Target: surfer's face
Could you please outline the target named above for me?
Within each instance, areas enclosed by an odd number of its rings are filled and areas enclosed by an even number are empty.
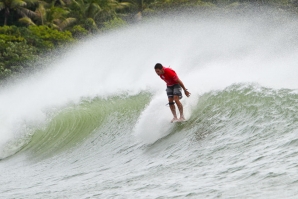
[[[162,75],[164,73],[163,69],[155,69],[155,71],[157,74],[158,75]]]

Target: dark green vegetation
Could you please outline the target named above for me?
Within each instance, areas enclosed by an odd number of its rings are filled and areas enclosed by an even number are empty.
[[[298,0],[240,0],[240,2],[232,0],[43,0],[0,0],[0,80],[17,75],[28,69],[32,68],[36,62],[41,60],[42,55],[51,55],[56,50],[64,47],[86,36],[96,34],[118,27],[141,20],[142,17],[148,17],[163,12],[172,11],[176,11],[180,9],[223,9],[230,8],[237,9],[246,4],[253,4],[258,6],[266,4],[277,6],[282,9],[295,10]]]

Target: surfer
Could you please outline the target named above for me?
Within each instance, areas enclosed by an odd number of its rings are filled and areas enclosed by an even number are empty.
[[[167,86],[166,92],[167,92],[168,99],[170,108],[172,113],[174,117],[171,121],[172,122],[183,121],[185,120],[183,112],[183,106],[180,101],[181,97],[182,99],[181,86],[186,96],[189,97],[191,93],[186,89],[183,83],[178,77],[175,71],[170,68],[164,67],[159,63],[157,63],[154,68],[158,76],[166,82]],[[175,103],[177,104],[178,109],[180,113],[180,117],[178,120],[176,112]]]

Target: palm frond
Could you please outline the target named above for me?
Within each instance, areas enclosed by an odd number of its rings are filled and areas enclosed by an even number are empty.
[[[34,17],[38,16],[36,12],[33,11],[26,8],[21,7],[17,9],[17,12],[22,16]]]
[[[15,8],[22,7],[26,6],[27,4],[25,1],[21,0],[14,0],[12,1],[11,2],[11,8]]]
[[[85,12],[86,13],[86,17],[90,18],[94,18],[102,9],[99,5],[95,3],[91,3],[87,8]]]
[[[50,28],[51,27],[55,29],[60,30],[59,26],[55,24],[50,24]]]
[[[62,0],[58,0],[60,4],[60,5],[65,6],[67,4]]]
[[[36,13],[38,17],[42,17],[46,15],[46,10],[44,5],[43,4],[39,4],[39,5],[35,11],[35,13]]]
[[[75,22],[76,22],[76,19],[74,18],[68,18],[64,20],[58,25],[60,29],[60,30],[64,30],[65,28],[69,26]]]
[[[19,19],[19,22],[29,25],[35,25],[33,26],[37,25],[28,17],[26,16],[24,17]]]
[[[32,5],[39,4],[41,4],[39,3],[43,1],[35,0],[25,0],[27,4]]]
[[[83,1],[81,0],[72,0],[72,1],[76,6],[80,6],[83,5]]]
[[[46,10],[45,5],[48,5],[45,3],[39,3],[38,7],[35,12],[36,13],[36,17],[39,18],[37,19],[41,21],[41,25],[44,25],[44,22],[46,18],[47,14]]]
[[[118,9],[122,9],[128,7],[130,7],[132,4],[128,2],[121,2],[123,3],[118,3],[116,8]]]

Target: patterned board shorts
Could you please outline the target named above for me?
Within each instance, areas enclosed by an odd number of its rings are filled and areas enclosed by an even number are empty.
[[[181,87],[179,84],[176,84],[172,86],[167,86],[167,89],[166,90],[168,98],[173,98],[174,95],[178,95],[180,99],[182,98]]]

